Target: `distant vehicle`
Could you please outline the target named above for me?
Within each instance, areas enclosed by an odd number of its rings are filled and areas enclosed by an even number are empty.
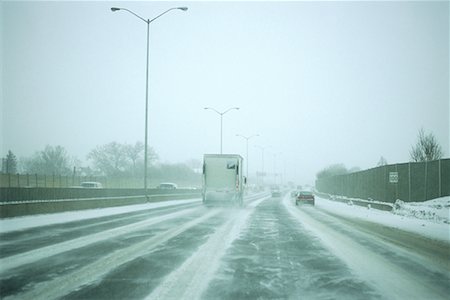
[[[301,191],[299,192],[298,192],[296,197],[295,200],[295,204],[298,205],[298,203],[306,203],[310,204],[315,205],[315,198],[313,193],[309,191]]]
[[[103,188],[102,184],[99,182],[83,182],[79,185],[83,188]]]
[[[178,188],[177,184],[173,183],[166,182],[168,183],[161,183],[158,185],[158,189],[176,189]]]
[[[244,188],[246,183],[246,179],[243,175],[243,158],[237,154],[205,154],[203,161],[203,174],[202,181],[203,181],[202,196],[204,205],[215,204],[222,204],[243,205],[243,200]]]
[[[271,189],[271,196],[274,197],[281,197],[282,194],[280,188],[277,186],[272,186]]]

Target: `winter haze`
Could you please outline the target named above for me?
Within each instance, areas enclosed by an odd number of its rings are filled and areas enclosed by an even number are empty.
[[[111,142],[132,143],[144,140],[145,74],[146,60],[146,24],[125,11],[111,12],[110,7],[125,7],[150,20],[170,7],[187,6],[189,11],[173,11],[152,23],[150,27],[149,144],[159,155],[161,161],[178,162],[202,158],[203,153],[218,153],[220,149],[220,116],[204,107],[212,107],[220,111],[236,106],[241,109],[231,111],[223,116],[223,153],[239,153],[245,157],[245,140],[235,135],[260,134],[249,142],[250,174],[262,168],[261,150],[254,145],[267,147],[264,163],[267,172],[285,172],[285,179],[301,183],[313,183],[317,171],[331,164],[342,163],[348,168],[357,167],[364,169],[374,167],[382,155],[390,163],[409,161],[409,152],[420,128],[433,133],[443,148],[445,158],[449,153],[449,2],[116,2],[29,2],[1,1],[1,21],[1,156],[11,149],[18,157],[27,157],[49,145],[60,145],[87,165],[86,154],[96,146]]]

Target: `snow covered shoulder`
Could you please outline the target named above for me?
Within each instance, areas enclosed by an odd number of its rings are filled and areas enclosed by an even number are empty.
[[[443,223],[450,224],[450,197],[443,197],[441,198],[435,199],[424,202],[412,202],[408,203],[401,200],[397,200],[394,205],[392,213],[399,215],[421,219],[433,221],[437,223]]]
[[[424,202],[411,202],[409,203],[397,200],[391,212],[387,211],[382,211],[359,206],[351,205],[352,202],[345,203],[333,201],[317,197],[316,206],[333,213],[348,217],[363,219],[368,221],[403,230],[416,233],[430,238],[450,242],[450,196],[440,198],[431,200]]]

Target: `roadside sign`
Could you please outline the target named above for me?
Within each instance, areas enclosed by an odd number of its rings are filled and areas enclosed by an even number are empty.
[[[389,172],[389,182],[392,183],[398,183],[398,172]]]

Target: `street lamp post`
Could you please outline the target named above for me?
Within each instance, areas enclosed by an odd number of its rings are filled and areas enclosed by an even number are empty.
[[[250,139],[259,136],[259,134],[255,134],[250,136],[245,136],[238,134],[235,135],[244,138],[246,141],[246,177],[248,182],[248,166],[249,162],[248,149],[248,144]]]
[[[273,153],[273,161],[274,183],[277,184],[277,175],[278,177],[277,170],[277,166],[276,162],[277,158],[278,155],[282,155],[282,153],[280,152],[276,152],[278,153]],[[281,181],[281,178],[280,179]]]
[[[218,114],[220,115],[220,153],[221,155],[223,152],[223,115],[232,110],[239,110],[239,107],[233,107],[226,110],[222,112],[220,112],[213,108],[207,107],[203,108],[206,110],[212,110]]]
[[[265,184],[264,183],[264,175],[265,177],[264,170],[264,153],[265,149],[270,148],[270,146],[264,146],[266,147],[256,145],[255,147],[256,147],[260,149],[261,149],[262,153],[262,167],[261,178],[262,176],[261,185]]]
[[[163,15],[167,13],[172,10],[179,10],[186,11],[189,9],[186,7],[174,7],[167,10],[152,19],[145,19],[132,11],[126,8],[122,8],[112,7],[110,11],[115,12],[121,10],[126,11],[130,13],[143,21],[147,24],[147,41],[146,64],[146,82],[145,105],[145,121],[144,156],[144,186],[146,196],[147,194],[147,186],[148,152],[148,104],[149,68],[149,27],[151,23]]]

